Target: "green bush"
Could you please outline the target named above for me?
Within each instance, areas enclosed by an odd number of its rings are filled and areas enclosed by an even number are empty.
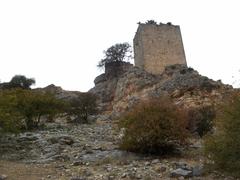
[[[177,146],[185,142],[187,135],[186,124],[186,115],[185,111],[180,109],[175,105],[167,98],[159,98],[161,99],[143,102],[134,108],[121,119],[120,123],[120,127],[124,129],[124,135],[120,144],[120,148],[124,150],[141,153],[159,154],[161,155],[169,153],[173,153]]]
[[[23,123],[21,114],[17,111],[16,110],[14,107],[16,107],[17,103],[17,99],[16,94],[13,94],[12,91],[0,91],[0,132],[12,132],[16,133],[19,132],[20,128],[21,128]]]
[[[53,116],[61,112],[62,108],[64,105],[63,101],[58,100],[51,94],[40,92],[30,90],[18,89],[12,89],[10,90],[4,90],[0,92],[0,124],[3,130],[8,131],[19,130],[23,128],[28,130],[33,128],[37,128],[40,122],[42,116]]]
[[[3,89],[12,89],[19,88],[26,89],[30,89],[31,86],[35,84],[35,79],[31,78],[28,78],[23,75],[16,75],[9,81],[11,82],[5,83],[4,82]]]
[[[90,93],[82,93],[76,98],[74,98],[69,101],[69,105],[67,110],[67,114],[75,117],[74,122],[81,123],[87,123],[89,115],[93,115],[97,113],[97,111],[96,96]]]
[[[213,126],[213,120],[216,116],[216,113],[213,107],[211,106],[205,106],[198,108],[189,110],[188,115],[188,127],[192,133],[198,133],[199,136],[202,137],[206,134],[212,130]]]
[[[240,140],[240,96],[234,96],[230,103],[228,103],[220,109],[219,113],[217,114],[216,123],[216,129],[214,133],[206,138],[205,143],[205,152],[207,156],[213,162],[212,166],[218,169],[222,170],[231,175],[235,175],[240,177]]]

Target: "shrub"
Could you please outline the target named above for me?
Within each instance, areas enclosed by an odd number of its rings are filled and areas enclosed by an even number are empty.
[[[168,153],[172,153],[177,146],[185,142],[187,136],[186,123],[186,113],[175,105],[167,98],[159,98],[161,99],[143,102],[137,106],[123,117],[120,122],[120,127],[124,128],[124,135],[120,144],[120,148],[124,150],[135,152],[143,153],[158,154],[162,155]]]
[[[51,94],[29,90],[19,89],[13,89],[9,90],[5,90],[1,91],[0,96],[0,121],[3,129],[6,130],[13,128],[14,129],[19,130],[19,128],[23,128],[28,130],[34,128],[38,127],[42,116],[53,116],[60,112],[64,104],[62,101],[58,100]],[[18,124],[18,126],[14,125]]]
[[[81,93],[78,97],[70,100],[68,110],[68,115],[72,115],[75,116],[74,122],[83,123],[87,123],[89,115],[93,115],[97,113],[97,107],[96,100],[96,96],[90,93]]]
[[[16,94],[12,94],[12,92],[10,91],[0,91],[0,132],[12,132],[16,133],[19,132],[19,131],[22,126],[22,118],[21,114],[12,107],[15,107],[17,103],[16,96]]]
[[[64,102],[58,99],[56,99],[54,95],[49,93],[28,91],[27,90],[23,91],[20,90],[17,95],[18,99],[18,103],[17,107],[18,111],[22,114],[25,120],[26,129],[31,129],[36,127],[37,128],[40,122],[42,116],[54,117],[57,114],[62,112],[64,104]]]
[[[157,25],[157,22],[153,20],[150,20],[146,21],[146,24]]]
[[[216,122],[216,128],[215,133],[205,139],[205,153],[213,163],[212,165],[216,168],[232,175],[236,175],[236,176],[240,177],[240,152],[239,154],[240,146],[240,140],[239,142],[240,136],[240,96],[234,96],[231,102],[227,104],[220,108],[220,110],[217,115]]]
[[[198,133],[199,136],[202,137],[210,131],[212,130],[213,126],[213,119],[215,118],[216,114],[214,108],[211,106],[205,106],[198,108],[189,110],[188,117],[188,127],[192,133]]]

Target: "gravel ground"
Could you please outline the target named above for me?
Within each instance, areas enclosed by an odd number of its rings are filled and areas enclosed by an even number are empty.
[[[63,180],[89,180],[140,179],[147,180],[170,179],[235,179],[230,177],[225,177],[216,172],[204,173],[203,163],[203,159],[201,155],[201,141],[195,141],[192,145],[182,156],[176,157],[145,156],[126,152],[119,150],[117,145],[119,140],[120,135],[116,128],[116,123],[107,121],[98,121],[94,123],[78,125],[54,123],[48,124],[46,128],[32,132],[27,132],[17,135],[5,135],[0,138],[0,179],[21,180],[56,179]]]

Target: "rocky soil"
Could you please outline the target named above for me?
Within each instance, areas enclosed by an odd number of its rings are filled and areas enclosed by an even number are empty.
[[[115,121],[97,121],[90,124],[84,124],[78,125],[62,123],[49,123],[43,130],[39,130],[32,132],[27,132],[16,135],[5,135],[0,137],[0,179],[20,180],[51,179],[86,180],[142,179],[148,180],[169,179],[234,179],[229,177],[225,177],[215,172],[207,173],[203,166],[203,158],[201,155],[201,140],[194,140],[192,144],[187,148],[181,156],[169,157],[147,156],[126,152],[119,150],[117,144],[121,135],[120,131],[117,130]]]

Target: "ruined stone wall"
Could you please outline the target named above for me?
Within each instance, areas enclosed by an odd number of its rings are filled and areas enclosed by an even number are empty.
[[[112,62],[105,64],[105,74],[107,78],[110,78],[117,77],[122,74],[122,73],[126,71],[131,67],[134,65],[130,64],[132,63],[121,61],[117,62]]]
[[[152,24],[140,24],[138,28],[137,32],[134,38],[134,55],[135,65],[146,70],[147,71],[153,74],[158,74],[162,73],[165,67],[169,65],[178,64],[186,64],[185,54],[183,46],[181,34],[179,26],[168,24],[162,24],[158,25]]]

